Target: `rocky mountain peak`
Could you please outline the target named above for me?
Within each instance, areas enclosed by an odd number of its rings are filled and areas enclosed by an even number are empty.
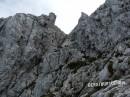
[[[78,23],[71,33],[68,36],[55,25],[56,16],[54,13],[50,13],[48,16],[43,14],[40,16],[36,16],[29,14],[19,13],[13,16],[6,18],[0,18],[0,97],[130,97],[130,92],[129,94],[130,86],[130,20],[130,15],[129,8],[130,4],[129,0],[106,0],[105,4],[101,5],[93,14],[89,16],[82,12]]]

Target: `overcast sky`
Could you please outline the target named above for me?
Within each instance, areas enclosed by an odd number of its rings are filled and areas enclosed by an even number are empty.
[[[48,16],[48,13],[53,12],[57,15],[56,25],[62,29],[65,33],[69,33],[76,25],[81,14],[81,12],[84,12],[89,15],[95,11],[99,6],[105,2],[105,0],[0,0],[0,17],[8,17],[6,16],[14,15],[16,13],[30,13],[36,15],[47,14]]]

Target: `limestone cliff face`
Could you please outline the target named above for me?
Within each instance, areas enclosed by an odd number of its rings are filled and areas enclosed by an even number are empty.
[[[90,17],[83,12],[81,16],[77,25],[72,32],[68,35],[64,34],[55,24],[56,17],[54,13],[50,13],[49,16],[43,15],[39,16],[35,16],[28,14],[19,13],[14,16],[9,17],[0,19],[0,97],[129,97],[130,95],[130,0],[106,0],[105,4],[101,5]],[[87,83],[94,82],[98,83],[103,82],[114,81],[116,80],[125,82],[125,85],[113,85],[109,84],[105,86],[101,86],[89,87]]]

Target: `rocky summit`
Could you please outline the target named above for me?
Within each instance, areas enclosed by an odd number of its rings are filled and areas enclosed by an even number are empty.
[[[130,0],[106,0],[106,2],[97,9],[94,13],[89,16],[84,13],[82,13],[77,25],[68,36],[55,25],[56,16],[53,12],[48,15],[35,16],[30,14],[19,13],[13,16],[6,18],[0,18],[0,97],[130,97]]]

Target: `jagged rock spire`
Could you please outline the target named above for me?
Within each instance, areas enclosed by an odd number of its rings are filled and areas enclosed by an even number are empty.
[[[56,19],[56,15],[55,14],[51,12],[50,14],[49,12],[49,17],[50,21],[54,24]]]

